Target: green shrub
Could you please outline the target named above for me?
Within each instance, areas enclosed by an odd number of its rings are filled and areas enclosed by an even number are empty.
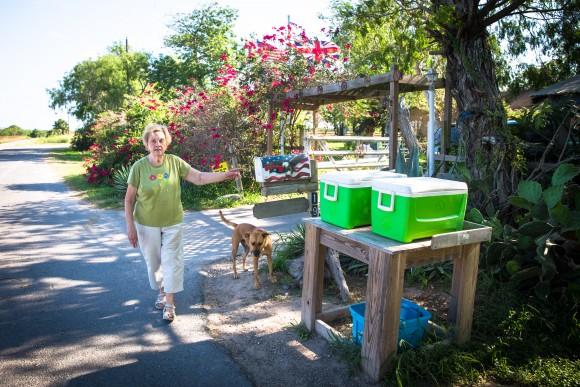
[[[571,386],[579,380],[580,366],[577,349],[580,345],[580,325],[577,314],[569,303],[557,302],[547,304],[533,298],[514,292],[510,285],[499,281],[480,272],[473,321],[472,341],[463,346],[436,344],[402,352],[396,357],[394,372],[387,373],[386,385],[410,386],[421,385],[477,385],[496,382],[507,385],[556,386]]]
[[[23,136],[27,135],[31,132],[30,131],[23,129],[16,125],[11,125],[11,126],[1,129],[0,130],[0,136]]]
[[[296,258],[304,253],[305,233],[305,228],[303,224],[299,224],[297,227],[288,233],[284,233],[278,234],[278,240],[275,246],[275,257],[273,261],[274,270],[281,272],[287,272],[287,261]]]
[[[74,133],[73,137],[71,141],[71,149],[78,151],[87,151],[94,142],[95,138],[94,134],[90,125],[82,128],[77,129]]]
[[[493,227],[492,242],[486,249],[484,265],[501,279],[507,279],[524,292],[531,290],[539,298],[545,301],[557,298],[569,298],[580,301],[580,270],[575,269],[580,263],[580,187],[572,181],[580,172],[580,167],[569,164],[561,164],[553,174],[550,186],[543,188],[541,184],[535,181],[524,181],[519,184],[517,194],[509,198],[509,202],[519,210],[515,217],[516,226],[502,225],[496,217],[486,221],[476,209],[472,209],[468,217],[478,223],[484,223]]]
[[[47,131],[43,131],[36,129],[34,129],[30,132],[29,137],[34,138],[46,137],[48,134],[48,132]]]

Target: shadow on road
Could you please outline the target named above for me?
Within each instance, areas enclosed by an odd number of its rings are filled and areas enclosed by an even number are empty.
[[[225,386],[251,386],[251,382],[241,382],[239,378],[232,378],[232,369],[237,367],[229,358],[216,361],[208,361],[208,356],[212,356],[216,349],[216,344],[210,341],[203,341],[185,345],[176,345],[168,351],[151,352],[139,354],[126,365],[105,369],[80,376],[70,380],[65,386],[129,386],[133,385],[146,386],[158,385],[175,386],[214,386],[218,387]],[[183,359],[187,359],[188,364],[184,364]]]
[[[29,184],[20,184],[6,185],[5,188],[10,190],[21,191],[40,191],[61,192],[65,192],[67,187],[64,187],[62,183],[31,183]]]
[[[26,148],[4,149],[0,149],[0,162],[7,161],[13,161],[11,162],[20,161],[26,158],[26,161],[41,162],[45,162],[45,160],[50,153],[54,151],[53,147],[48,148]]]

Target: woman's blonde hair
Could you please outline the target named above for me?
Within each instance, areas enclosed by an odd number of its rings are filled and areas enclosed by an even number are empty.
[[[148,125],[144,128],[142,138],[145,145],[146,146],[147,146],[148,140],[151,134],[155,132],[162,132],[164,133],[167,145],[168,147],[171,143],[172,139],[170,134],[166,126],[159,124],[154,124],[154,123]]]

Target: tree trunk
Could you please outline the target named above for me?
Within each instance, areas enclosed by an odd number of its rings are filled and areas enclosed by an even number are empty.
[[[463,142],[467,167],[471,175],[471,180],[477,184],[478,192],[473,192],[474,205],[483,210],[491,211],[506,201],[508,196],[512,191],[510,163],[514,155],[507,151],[512,147],[508,142],[509,138],[506,125],[506,115],[501,100],[495,74],[494,64],[485,29],[469,28],[464,25],[461,32],[450,32],[443,42],[447,63],[447,77],[450,81],[451,91],[457,102],[458,111],[457,126]],[[490,203],[494,206],[486,208]]]

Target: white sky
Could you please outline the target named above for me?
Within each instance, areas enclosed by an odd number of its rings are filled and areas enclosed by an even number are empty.
[[[134,50],[150,52],[156,54],[163,52],[163,40],[170,32],[169,26],[178,13],[186,14],[210,2],[196,0],[0,0],[0,129],[14,124],[26,129],[50,129],[56,119],[62,118],[69,121],[72,129],[78,127],[79,123],[63,111],[55,112],[49,108],[49,99],[46,89],[57,87],[59,82],[78,62],[103,55],[114,42],[123,41],[127,37],[130,45]],[[238,37],[248,37],[252,32],[260,36],[271,32],[271,27],[284,25],[289,15],[292,21],[303,26],[309,35],[317,35],[324,24],[317,16],[328,13],[329,0],[218,0],[219,5],[227,5],[238,10],[238,20],[234,30]]]

